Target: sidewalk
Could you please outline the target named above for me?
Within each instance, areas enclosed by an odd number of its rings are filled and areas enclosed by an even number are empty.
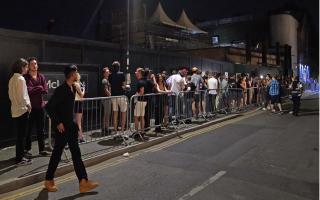
[[[159,137],[150,137],[149,142],[137,142],[131,139],[127,140],[130,145],[126,146],[120,142],[112,139],[106,140],[101,140],[89,143],[81,144],[80,147],[82,153],[82,157],[86,166],[91,166],[114,157],[120,156],[124,153],[137,151],[160,143],[171,139],[187,132],[198,130],[205,127],[240,116],[246,113],[259,110],[260,108],[252,107],[246,110],[248,111],[242,113],[225,115],[223,114],[218,114],[214,120],[208,121],[201,119],[192,124],[178,126],[180,127],[175,130],[168,131],[163,135]],[[0,194],[7,192],[32,184],[43,181],[49,160],[49,157],[42,157],[38,155],[38,151],[37,142],[33,142],[32,146],[33,162],[31,165],[17,167],[14,163],[15,147],[9,147],[0,150]],[[60,176],[73,171],[73,167],[69,150],[66,150],[66,156],[71,159],[67,161],[65,154],[62,155],[62,159],[56,172],[56,176]]]

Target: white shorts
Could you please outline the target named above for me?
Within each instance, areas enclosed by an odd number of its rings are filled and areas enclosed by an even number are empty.
[[[148,102],[141,101],[137,101],[135,105],[134,114],[135,117],[144,117],[145,115],[145,107],[147,103]]]
[[[119,107],[121,112],[126,112],[127,110],[128,103],[127,102],[127,98],[123,97],[116,97],[111,99],[112,103],[112,108],[114,112],[118,112],[119,111]]]

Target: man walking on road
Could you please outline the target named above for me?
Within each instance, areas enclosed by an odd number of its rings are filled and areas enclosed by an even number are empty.
[[[77,78],[77,66],[72,65],[65,68],[64,72],[66,80],[63,84],[56,89],[52,97],[46,105],[46,109],[56,129],[55,145],[51,156],[44,184],[45,188],[50,192],[56,192],[57,188],[54,182],[54,174],[60,161],[62,153],[67,143],[68,143],[72,156],[73,163],[75,171],[80,184],[79,189],[81,194],[89,191],[97,187],[99,184],[88,180],[86,170],[81,157],[81,154],[78,142],[78,132],[79,128],[73,119],[73,115],[75,99],[75,94],[76,90],[74,85],[73,85]]]

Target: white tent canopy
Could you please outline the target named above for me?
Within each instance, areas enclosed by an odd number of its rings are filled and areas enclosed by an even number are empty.
[[[185,27],[178,24],[169,18],[168,16],[163,9],[163,8],[160,2],[159,3],[155,11],[151,17],[150,16],[149,22],[152,23],[158,23],[163,24],[174,27],[179,28],[180,28],[184,29]]]
[[[189,18],[188,17],[184,10],[183,10],[178,21],[177,20],[177,24],[184,27],[189,31],[196,34],[206,34],[208,33],[204,31],[199,28],[193,24]]]

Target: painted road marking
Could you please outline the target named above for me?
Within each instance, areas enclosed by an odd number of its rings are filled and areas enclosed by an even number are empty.
[[[36,184],[37,186],[28,190],[20,192],[19,194],[19,192],[13,195],[6,197],[0,199],[2,200],[11,200],[21,198],[30,195],[34,193],[39,192],[44,188],[43,183],[43,182]],[[90,169],[86,172],[89,174],[91,174],[106,168],[110,167],[115,166],[128,160],[129,160],[129,158],[125,158],[125,159],[116,160],[116,161],[104,165],[96,166],[93,168],[88,168]],[[55,182],[56,184],[57,185],[65,183],[69,181],[77,179],[77,178],[72,171],[72,174],[68,174],[62,177],[57,178]]]
[[[181,137],[172,141],[166,142],[162,144],[156,146],[149,149],[145,150],[145,152],[154,152],[162,150],[166,148],[182,142],[187,140],[193,137],[200,135],[209,133],[209,132],[225,126],[231,124],[235,123],[240,121],[251,117],[255,115],[260,114],[255,112],[256,113],[254,113],[229,120],[222,122],[221,123],[209,126],[210,127],[200,129],[200,131],[193,131],[193,132],[182,135]]]
[[[144,151],[147,152],[155,152],[164,149],[168,147],[179,143],[189,139],[195,136],[207,133],[218,128],[243,120],[258,114],[258,113],[254,112],[256,113],[249,114],[245,116],[241,116],[237,118],[225,121],[218,124],[213,125],[206,128],[201,129],[201,131],[196,131],[186,134],[183,135],[182,138],[167,142],[165,144],[161,144],[160,146],[153,147],[148,150]],[[89,168],[88,173],[89,174],[91,174],[99,171],[109,167],[115,166],[139,155],[141,154],[139,153],[136,154],[127,158],[116,160],[112,162],[107,164],[97,165]],[[44,187],[43,187],[42,183],[37,183],[35,187],[7,197],[1,198],[1,200],[10,200],[24,197],[32,194],[36,192],[40,192]],[[76,179],[76,178],[75,174],[71,173],[64,176],[57,178],[56,179],[56,185],[61,184]],[[216,174],[214,177],[217,176]]]
[[[219,172],[212,177],[211,177],[200,185],[197,186],[191,190],[191,191],[180,198],[177,200],[186,200],[192,197],[196,194],[200,192],[210,185],[216,181],[224,175],[226,174],[226,171],[219,171]]]

